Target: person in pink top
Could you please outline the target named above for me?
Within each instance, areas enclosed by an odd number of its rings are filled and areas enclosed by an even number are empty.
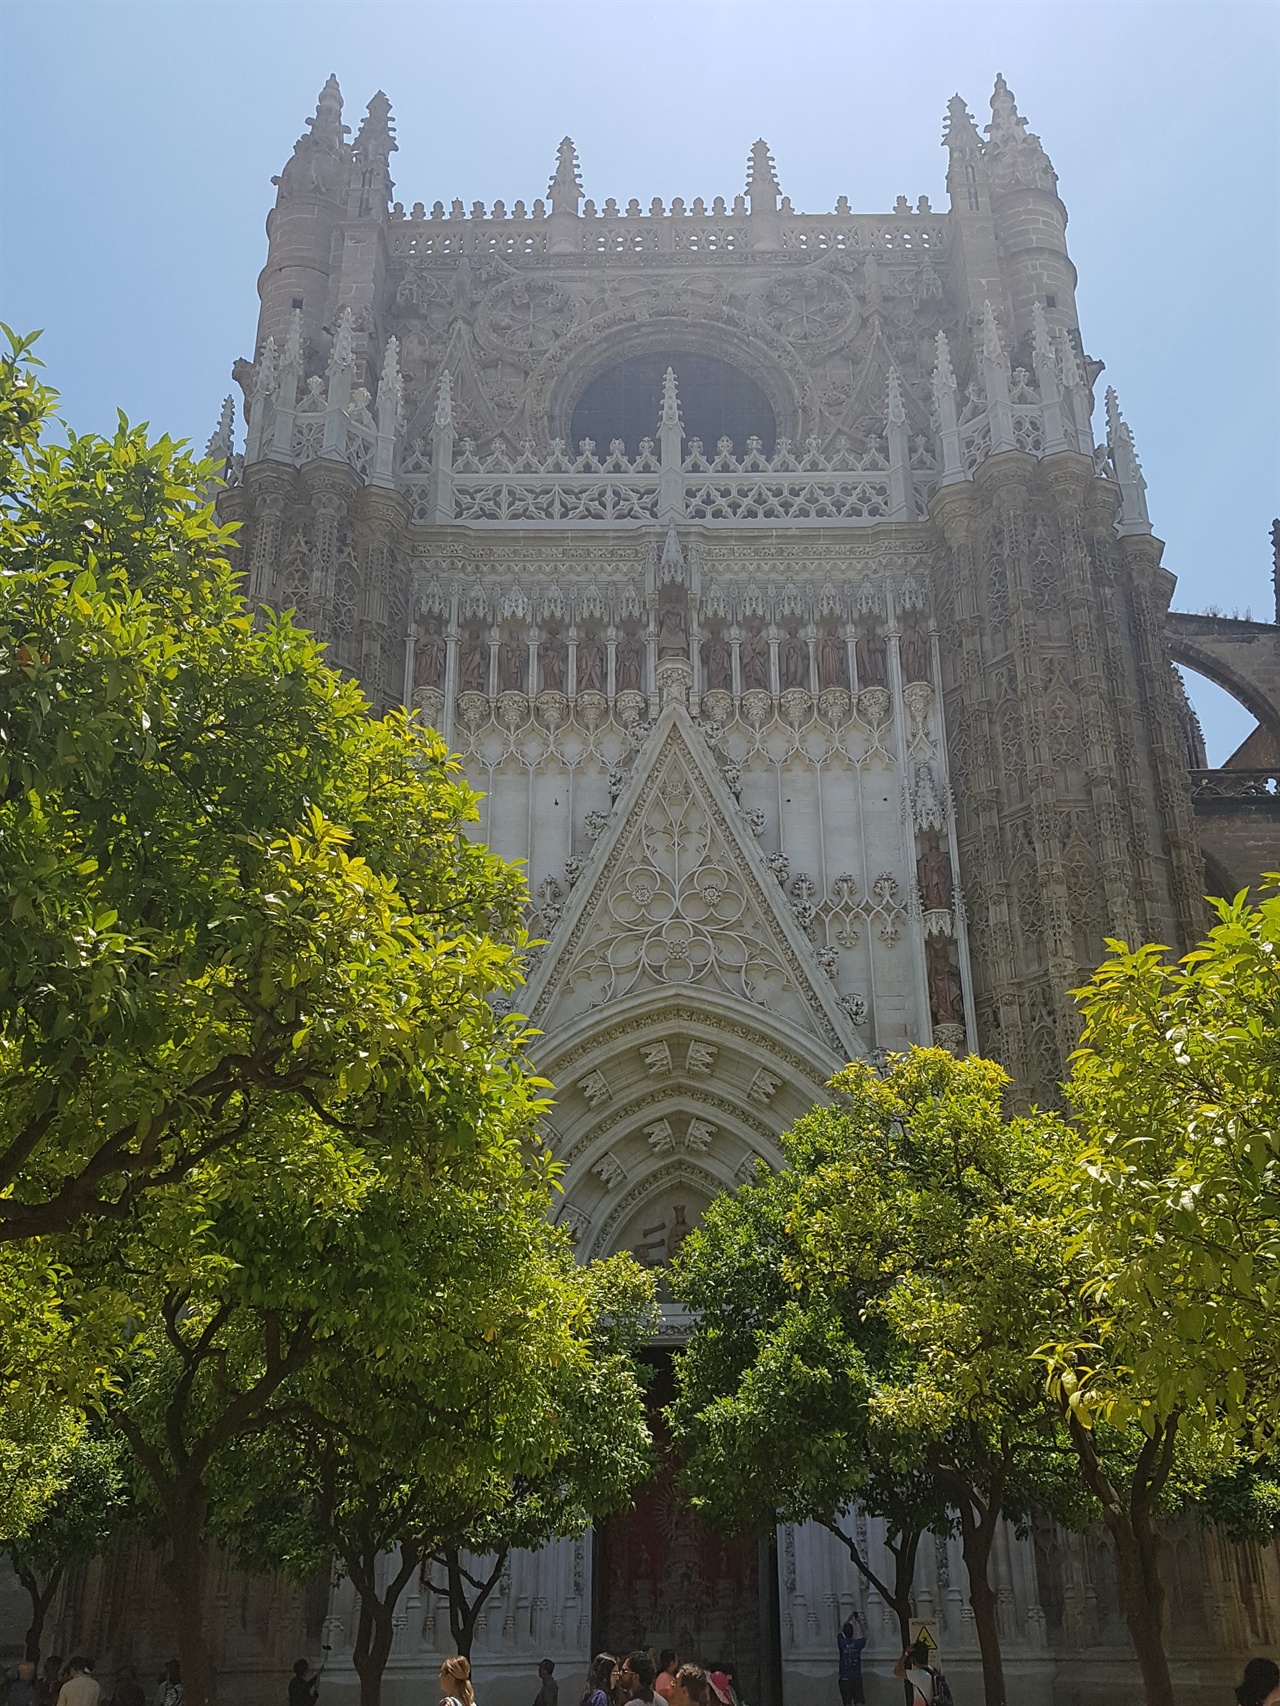
[[[663,1649],[659,1656],[659,1672],[654,1682],[654,1692],[669,1704],[678,1666],[678,1655],[674,1649]]]

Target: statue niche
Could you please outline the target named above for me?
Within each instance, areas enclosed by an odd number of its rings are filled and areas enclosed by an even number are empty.
[[[732,691],[732,658],[730,646],[718,624],[702,645],[701,654],[706,690]]]
[[[740,661],[743,690],[747,691],[755,689],[770,691],[769,670],[769,645],[762,628],[757,625],[747,629],[742,638],[740,646]]]
[[[795,633],[788,633],[783,639],[779,647],[779,674],[781,691],[809,687],[808,650],[806,643]]]
[[[465,635],[461,645],[459,679],[460,691],[467,692],[488,693],[488,645],[481,631],[477,629],[470,629]]]
[[[439,618],[434,616],[420,631],[415,649],[414,662],[414,689],[443,687],[447,649]]]
[[[509,631],[500,640],[498,656],[498,683],[500,692],[516,691],[524,693],[528,654],[528,645],[522,636]]]
[[[576,689],[578,693],[604,691],[605,673],[604,649],[598,634],[589,631],[579,640],[576,653]]]
[[[670,658],[688,658],[688,619],[685,590],[677,584],[669,584],[662,588],[659,599],[659,626],[658,653],[660,661]]]
[[[641,642],[634,629],[629,629],[620,639],[617,645],[615,662],[616,692],[641,691]]]
[[[565,688],[567,655],[563,640],[557,632],[545,635],[538,646],[537,654],[540,691],[564,692]]]
[[[887,686],[886,643],[873,618],[859,633],[855,650],[859,688]]]
[[[930,651],[928,637],[922,630],[918,621],[913,619],[903,625],[899,641],[899,652],[904,683],[930,681]]]
[[[817,655],[819,682],[822,688],[847,688],[848,683],[847,648],[844,642],[832,628],[825,628],[820,636]]]
[[[941,846],[937,835],[930,835],[917,864],[918,885],[922,907],[926,912],[949,910],[951,902],[952,881],[949,855]]]

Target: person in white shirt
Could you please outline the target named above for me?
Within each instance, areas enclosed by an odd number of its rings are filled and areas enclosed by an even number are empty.
[[[68,1662],[69,1678],[62,1686],[58,1695],[57,1706],[98,1706],[101,1694],[100,1686],[91,1673],[93,1660],[75,1655]]]
[[[922,1644],[918,1643],[910,1649],[903,1652],[894,1667],[894,1676],[908,1681],[913,1690],[912,1706],[933,1706],[934,1694],[934,1678],[928,1662],[929,1650]]]

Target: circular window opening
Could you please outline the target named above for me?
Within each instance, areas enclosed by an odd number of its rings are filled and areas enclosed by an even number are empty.
[[[686,441],[697,437],[712,458],[720,438],[730,438],[739,457],[744,453],[748,437],[760,438],[765,455],[774,455],[777,433],[774,411],[763,389],[752,378],[727,363],[713,357],[675,352],[637,355],[593,377],[582,393],[572,415],[571,441],[575,451],[584,439],[591,439],[602,456],[614,440],[622,439],[630,456],[636,455],[641,438],[657,439],[663,378],[668,367],[675,371]]]

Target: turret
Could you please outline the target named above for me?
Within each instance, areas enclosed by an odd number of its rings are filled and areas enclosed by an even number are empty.
[[[1068,256],[1065,234],[1067,212],[1057,192],[1057,176],[1039,138],[1030,132],[1002,75],[997,77],[991,101],[992,121],[986,128],[989,140],[984,151],[1002,273],[1012,316],[1013,342],[1020,350],[1033,331],[1033,306],[1040,304],[1051,327],[1077,331],[1075,300],[1076,271]]]
[[[346,211],[351,150],[345,139],[349,129],[342,121],[342,96],[335,76],[330,76],[318,99],[317,109],[282,173],[272,181],[278,186],[277,204],[268,217],[269,257],[258,282],[261,305],[255,357],[268,336],[273,336],[278,347],[285,345],[294,309],[301,311],[305,346],[315,347],[330,308],[330,267],[335,232]]]
[[[572,139],[566,136],[559,145],[555,170],[548,186],[548,197],[550,205],[549,237],[551,253],[573,253],[578,249],[577,226],[582,189],[578,156]]]
[[[974,325],[986,302],[993,301],[1003,309],[1005,305],[985,149],[980,132],[959,93],[948,102],[943,142],[948,152],[947,185],[950,199],[949,244],[962,314]],[[956,354],[963,358],[963,347]]]

